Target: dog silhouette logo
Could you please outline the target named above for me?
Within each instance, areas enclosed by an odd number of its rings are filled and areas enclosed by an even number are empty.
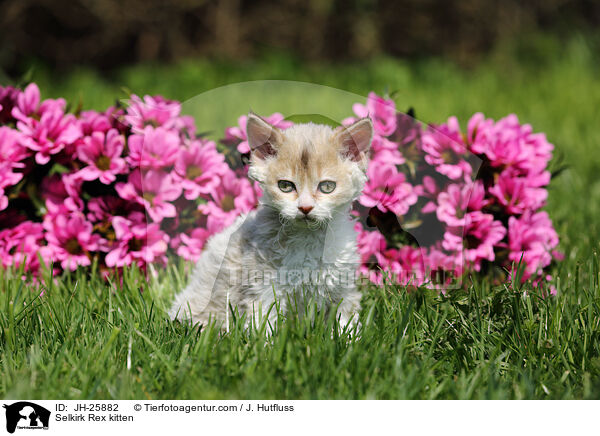
[[[6,428],[9,433],[14,433],[17,428],[22,429],[48,429],[50,416],[51,412],[45,408],[34,403],[23,401],[3,406],[6,410]]]

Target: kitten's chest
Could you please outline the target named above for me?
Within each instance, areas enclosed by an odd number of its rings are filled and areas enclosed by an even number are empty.
[[[279,243],[278,246],[274,247],[277,252],[273,258],[276,268],[281,269],[299,269],[303,268],[308,269],[317,269],[322,267],[323,263],[323,254],[326,247],[324,234],[298,233]]]
[[[246,291],[254,295],[273,295],[273,291],[281,295],[293,293],[300,289],[329,297],[342,293],[349,287],[358,267],[359,257],[356,245],[356,235],[353,222],[348,216],[338,215],[328,223],[326,227],[314,230],[306,228],[282,228],[277,215],[270,215],[268,210],[261,210],[249,217],[242,230],[243,237],[239,244],[243,253],[242,271],[254,279],[248,282]]]
[[[341,278],[347,276],[351,277],[357,268],[358,256],[356,248],[356,236],[352,225],[348,222],[328,231],[318,232],[298,232],[286,235],[285,239],[281,238],[275,241],[270,241],[269,249],[261,252],[261,258],[258,263],[272,272],[264,275],[270,278],[269,288],[273,290],[273,285],[283,293],[293,292],[301,287],[306,290],[313,290],[320,293],[325,292],[329,293],[334,289],[340,288]]]

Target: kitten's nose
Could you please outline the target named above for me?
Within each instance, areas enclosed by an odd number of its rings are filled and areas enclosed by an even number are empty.
[[[306,215],[307,215],[313,210],[313,206],[298,206],[298,209]]]

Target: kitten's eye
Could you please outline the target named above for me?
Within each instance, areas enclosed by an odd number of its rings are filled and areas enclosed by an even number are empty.
[[[278,182],[278,186],[281,191],[285,193],[287,193],[291,192],[295,190],[295,186],[292,182],[285,180],[279,180]]]
[[[332,181],[323,181],[319,183],[318,188],[322,193],[328,194],[334,191],[336,187],[336,182]]]

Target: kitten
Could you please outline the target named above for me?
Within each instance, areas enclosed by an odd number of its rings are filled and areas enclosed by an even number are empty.
[[[246,315],[246,323],[256,322],[266,315],[273,326],[277,316],[274,301],[285,314],[291,301],[298,304],[298,312],[302,312],[301,304],[309,299],[320,309],[336,308],[342,326],[357,321],[361,295],[356,288],[355,281],[359,258],[353,221],[349,213],[353,201],[358,198],[366,181],[367,157],[373,134],[371,119],[360,119],[349,127],[333,129],[329,126],[313,124],[297,124],[285,130],[278,129],[250,112],[247,124],[248,139],[251,150],[249,177],[259,182],[263,192],[259,207],[254,211],[239,217],[231,226],[209,239],[187,286],[176,298],[169,312],[171,318],[205,324],[211,319],[222,325],[228,318],[228,304]]]

